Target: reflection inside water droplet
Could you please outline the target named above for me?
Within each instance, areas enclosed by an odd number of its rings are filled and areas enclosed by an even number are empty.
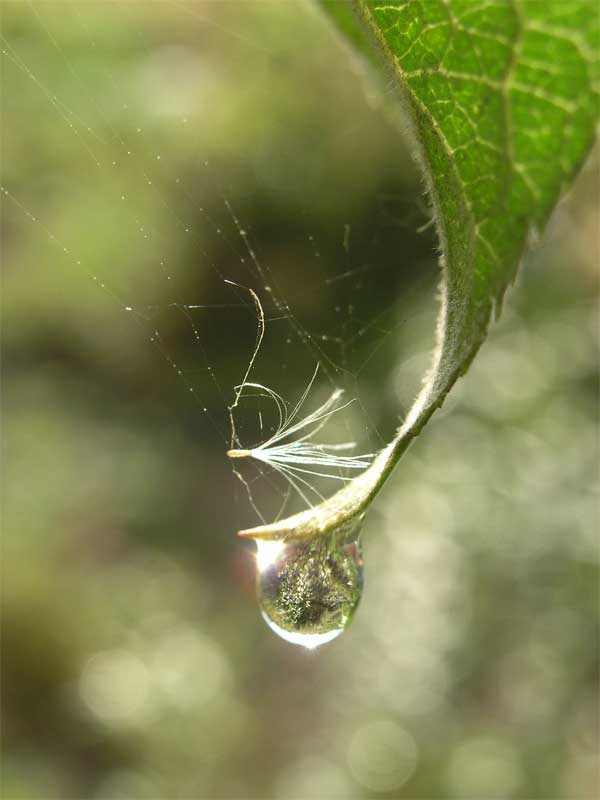
[[[359,536],[361,521],[354,521],[326,536],[320,536],[309,541],[282,542],[278,541],[257,541],[257,592],[263,618],[274,632],[287,641],[312,649],[337,637],[348,625],[360,599],[363,583],[363,564]]]

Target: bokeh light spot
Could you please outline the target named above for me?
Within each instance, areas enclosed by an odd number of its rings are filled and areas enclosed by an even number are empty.
[[[348,748],[347,759],[353,777],[362,785],[368,789],[379,792],[390,792],[404,785],[415,770],[418,756],[418,750],[414,738],[399,725],[391,721],[378,721],[361,727],[355,734]]]
[[[144,709],[148,697],[150,680],[148,670],[140,659],[131,653],[120,650],[111,650],[98,653],[87,662],[81,675],[79,688],[81,699],[97,718],[107,722],[117,722],[129,720],[138,716]]]

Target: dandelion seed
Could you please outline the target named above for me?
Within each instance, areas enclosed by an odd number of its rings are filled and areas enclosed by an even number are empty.
[[[347,470],[360,470],[369,466],[375,454],[351,455],[339,455],[340,451],[353,449],[356,443],[323,444],[315,442],[314,438],[326,425],[333,415],[349,407],[353,401],[342,402],[343,391],[337,388],[324,403],[305,417],[298,419],[301,410],[317,377],[319,367],[318,363],[308,385],[294,408],[289,413],[286,401],[275,391],[260,383],[246,382],[235,388],[238,397],[245,388],[257,390],[258,394],[267,397],[273,401],[277,409],[279,420],[275,433],[263,443],[251,448],[232,448],[226,453],[230,459],[253,458],[269,465],[282,475],[308,505],[312,505],[303,488],[323,499],[321,495],[303,475],[347,481],[351,478],[343,473]]]
[[[231,439],[227,456],[233,460],[250,458],[267,464],[286,480],[288,488],[280,513],[287,502],[291,489],[295,491],[308,506],[312,507],[310,496],[325,499],[305,476],[331,479],[345,482],[351,479],[345,472],[367,468],[376,454],[350,455],[339,455],[340,451],[351,450],[357,445],[353,442],[345,442],[337,444],[323,444],[315,442],[314,438],[326,425],[331,417],[351,405],[353,400],[342,402],[343,390],[337,388],[321,406],[303,418],[299,418],[299,414],[316,380],[319,368],[318,363],[306,388],[292,410],[288,411],[288,404],[280,394],[262,384],[248,380],[257,358],[265,332],[265,313],[259,298],[254,290],[226,279],[225,282],[249,293],[255,306],[257,314],[257,333],[253,351],[241,384],[235,386],[234,402],[229,408]],[[252,389],[254,395],[268,398],[276,405],[278,422],[275,432],[263,443],[250,448],[243,447],[237,435],[234,413],[246,389]],[[254,504],[248,483],[234,467],[234,473],[246,488],[251,504],[264,523],[264,518]]]

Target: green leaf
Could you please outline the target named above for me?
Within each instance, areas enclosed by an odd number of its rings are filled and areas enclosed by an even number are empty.
[[[599,66],[599,16],[595,0],[394,0],[389,2],[357,0],[354,5],[372,40],[378,45],[398,87],[434,208],[442,254],[442,298],[438,323],[438,343],[430,372],[401,429],[365,472],[319,506],[285,520],[241,533],[258,538],[308,538],[331,530],[355,516],[364,513],[404,451],[467,368],[484,339],[493,311],[498,314],[506,288],[514,277],[530,236],[540,231],[563,191],[578,171],[594,140],[598,114]],[[360,44],[359,33],[347,14],[349,3],[324,4],[354,43]]]

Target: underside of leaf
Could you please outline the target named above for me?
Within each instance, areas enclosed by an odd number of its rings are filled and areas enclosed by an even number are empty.
[[[417,159],[420,163],[434,211],[442,253],[442,285],[437,347],[422,389],[395,438],[364,473],[319,506],[275,523],[239,533],[254,538],[304,539],[324,533],[365,512],[404,451],[467,368],[484,339],[493,312],[498,313],[507,287],[513,280],[531,234],[539,233],[562,193],[575,176],[593,143],[598,117],[599,65],[599,17],[594,0],[399,0],[392,2],[357,1],[353,4],[369,36],[381,52],[406,113]],[[323,3],[354,43],[359,43],[359,32],[346,14],[348,4]]]

